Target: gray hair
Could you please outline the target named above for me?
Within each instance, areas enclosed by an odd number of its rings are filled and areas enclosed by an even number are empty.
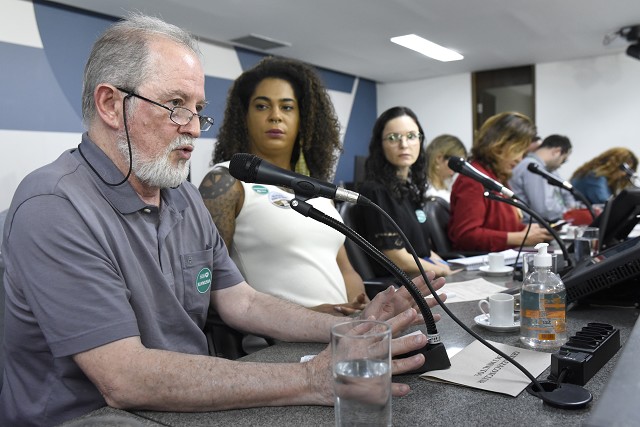
[[[153,72],[149,47],[150,42],[159,37],[165,37],[193,51],[196,55],[200,56],[196,40],[187,32],[158,18],[148,16],[138,13],[132,13],[124,20],[117,22],[106,30],[94,44],[85,67],[83,84],[82,103],[83,122],[88,129],[96,114],[94,91],[99,84],[106,83],[132,90],[136,90]]]

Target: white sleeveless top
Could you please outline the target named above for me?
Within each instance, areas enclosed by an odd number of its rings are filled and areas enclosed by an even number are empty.
[[[293,210],[289,205],[289,200],[293,199],[295,195],[275,186],[241,182],[244,189],[244,203],[236,221],[235,231],[230,252],[232,258],[249,284],[257,290],[309,307],[326,303],[339,304],[347,302],[346,286],[336,260],[338,251],[346,239],[343,235],[326,225],[307,217]],[[331,200],[323,198],[315,198],[307,201],[315,208],[336,219],[342,221]],[[229,161],[215,166],[228,169]]]

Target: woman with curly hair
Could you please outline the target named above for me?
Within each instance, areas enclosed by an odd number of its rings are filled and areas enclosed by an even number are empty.
[[[318,75],[308,66],[296,60],[268,57],[236,79],[228,94],[226,109],[213,155],[214,169],[206,175],[199,188],[205,203],[234,260],[248,283],[259,290],[319,311],[346,315],[362,309],[367,300],[362,280],[349,262],[344,245],[344,236],[329,227],[292,210],[288,203],[294,196],[288,189],[275,186],[244,183],[230,176],[228,169],[230,158],[237,153],[251,153],[274,165],[322,180],[330,180],[340,149],[339,123],[329,96]],[[339,220],[340,216],[330,199],[316,198],[309,201],[314,207]]]
[[[638,165],[638,159],[631,150],[621,147],[616,147],[607,150],[596,157],[580,166],[573,174],[571,178],[572,185],[579,191],[593,204],[605,203],[611,196],[617,194],[626,187],[631,185],[627,173],[619,167],[625,162],[631,169],[635,171]]]
[[[467,151],[460,139],[453,135],[443,134],[433,139],[426,147],[427,175],[428,185],[426,196],[438,196],[450,203],[451,188],[455,172],[448,167],[448,160],[452,157],[456,157],[467,158]]]
[[[487,252],[500,251],[523,244],[530,245],[551,240],[551,236],[546,229],[536,224],[532,224],[530,230],[522,223],[521,212],[513,206],[484,197],[485,190],[482,184],[464,175],[460,175],[453,184],[450,204],[451,214],[448,233],[454,250]],[[527,116],[516,112],[504,112],[488,118],[478,131],[471,150],[472,159],[471,165],[481,172],[504,185],[508,182],[514,168],[528,151],[536,135],[536,127]]]
[[[360,194],[364,196],[385,210],[400,227],[421,260],[423,268],[434,272],[440,277],[451,273],[449,266],[431,249],[428,234],[423,224],[428,220],[422,208],[425,200],[426,178],[426,161],[423,149],[424,133],[415,113],[407,107],[398,106],[387,110],[379,116],[374,125],[369,146],[369,155],[365,164],[365,180],[359,189]],[[358,213],[362,219],[363,235],[401,269],[411,276],[419,274],[419,270],[412,255],[407,249],[399,234],[386,219],[370,208],[359,208]],[[376,265],[376,274],[385,275],[384,269]]]

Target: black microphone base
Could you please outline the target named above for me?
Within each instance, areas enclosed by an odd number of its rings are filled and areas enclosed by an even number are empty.
[[[423,354],[425,358],[425,362],[422,366],[411,371],[406,372],[400,375],[416,374],[420,374],[431,371],[450,368],[451,364],[449,358],[446,352],[446,349],[443,343],[439,343],[435,344],[428,344],[422,348],[394,357],[394,359],[399,359],[409,357],[418,354]]]

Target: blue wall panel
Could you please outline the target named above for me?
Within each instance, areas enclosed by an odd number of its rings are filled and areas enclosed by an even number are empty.
[[[45,54],[55,77],[64,94],[77,113],[81,118],[81,98],[84,67],[92,46],[95,41],[106,28],[115,21],[115,18],[106,18],[91,14],[79,13],[72,13],[67,9],[46,4],[34,3],[34,10]]]
[[[227,94],[232,82],[232,80],[213,77],[209,76],[205,76],[205,91],[206,97],[209,102],[205,110],[204,114],[214,118],[214,124],[210,130],[202,134],[203,137],[212,137],[217,138],[220,125],[222,122],[226,101]]]
[[[81,117],[74,109],[61,89],[51,69],[43,50],[41,49],[0,42],[0,55],[3,71],[0,80],[0,112],[0,129],[11,130],[34,131],[77,132],[82,130]],[[75,95],[79,100],[79,92]]]
[[[118,19],[48,2],[33,1],[34,12],[43,48],[39,48],[0,42],[0,62],[2,66],[2,77],[0,81],[0,112],[0,129],[47,132],[82,132],[81,109],[82,80],[85,63],[93,43],[106,27]],[[376,89],[374,81],[361,80],[351,109],[350,122],[346,124],[345,147],[336,172],[336,181],[351,181],[353,176],[353,156],[366,154],[369,131],[376,117]],[[205,83],[206,94],[210,104],[205,111],[215,119],[214,127],[204,137],[216,137],[223,116],[227,93],[232,80],[206,76]],[[332,91],[351,93],[356,77],[343,73],[315,67],[327,88]],[[266,55],[243,49],[235,48],[243,71],[251,67]]]
[[[359,82],[352,109],[349,122],[344,137],[344,149],[337,168],[335,181],[352,182],[354,177],[354,162],[355,156],[364,156],[368,155],[368,146],[372,128],[377,116],[376,104],[377,106],[376,85],[372,80],[361,79]]]

